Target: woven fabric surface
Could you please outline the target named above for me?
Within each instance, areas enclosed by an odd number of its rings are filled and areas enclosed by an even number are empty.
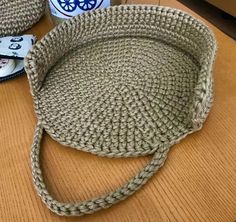
[[[28,29],[34,25],[41,17],[44,14],[46,2],[45,0],[12,0],[14,1],[8,0],[1,0],[0,3],[0,36],[15,35],[20,33]]]
[[[36,130],[31,154],[33,177],[38,193],[49,208],[60,215],[83,215],[108,207],[132,194],[142,186],[163,164],[170,147],[190,133],[200,129],[208,114],[212,101],[212,76],[211,72],[216,49],[216,44],[213,34],[206,26],[189,15],[181,11],[164,7],[136,5],[124,5],[98,10],[81,15],[60,25],[35,45],[25,60],[25,64],[35,105],[35,109],[39,121]],[[49,194],[43,181],[39,160],[40,144],[44,128],[54,139],[66,146],[103,156],[112,157],[132,157],[153,154],[153,159],[146,167],[126,184],[114,192],[89,201],[67,204],[56,201]]]

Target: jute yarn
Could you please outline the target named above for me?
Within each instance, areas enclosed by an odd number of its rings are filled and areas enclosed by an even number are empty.
[[[25,63],[38,120],[31,152],[33,179],[36,190],[49,209],[58,214],[68,216],[90,214],[101,209],[109,207],[135,193],[163,164],[170,147],[181,140],[187,135],[201,128],[211,107],[213,95],[212,76],[211,72],[216,50],[216,41],[211,31],[203,24],[189,15],[179,10],[165,7],[138,5],[123,5],[92,11],[62,23],[36,44],[26,58]],[[39,157],[40,151],[40,143],[44,129],[53,139],[66,146],[107,157],[133,157],[153,154],[152,160],[133,178],[123,186],[113,192],[88,201],[73,203],[62,203],[54,199],[48,192],[42,176]]]
[[[1,0],[0,3],[0,36],[13,35],[17,35],[33,26],[41,17],[44,13],[46,4],[46,0]]]

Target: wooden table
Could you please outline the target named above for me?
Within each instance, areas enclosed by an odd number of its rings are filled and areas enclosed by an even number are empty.
[[[84,221],[110,222],[115,221],[119,222],[126,221],[138,222],[175,221],[232,222],[236,221],[236,43],[230,38],[207,22],[206,22],[213,30],[218,41],[219,50],[214,68],[215,86],[215,99],[213,108],[202,130],[189,136],[180,143],[172,148],[164,166],[150,181],[143,189],[127,200],[109,209],[80,218],[72,218],[58,217],[47,209],[36,194],[32,184],[29,154],[36,120],[26,75],[0,84],[0,203],[0,221],[6,222],[10,221],[43,221]],[[42,163],[46,181],[52,194],[61,201],[69,201],[84,200],[112,190],[121,185],[148,161],[150,157],[123,159],[113,159],[98,157],[94,155],[66,148],[46,136],[43,142]],[[50,18],[46,16],[27,33],[33,33],[40,38],[53,27]],[[195,13],[174,0],[162,0],[161,4],[179,8],[189,12],[198,17]],[[139,3],[157,3],[157,1],[139,0]]]

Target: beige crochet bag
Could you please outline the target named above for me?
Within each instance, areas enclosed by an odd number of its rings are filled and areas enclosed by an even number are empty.
[[[212,77],[211,73],[216,49],[216,41],[211,31],[203,24],[184,12],[174,9],[154,6],[134,5],[127,5],[98,10],[81,15],[65,22],[58,26],[35,45],[25,60],[26,71],[28,76],[38,119],[31,155],[33,179],[36,190],[49,209],[58,214],[68,216],[90,214],[101,209],[109,207],[126,198],[142,187],[147,181],[163,164],[170,147],[181,140],[187,135],[201,128],[206,118],[212,103]],[[123,186],[113,192],[91,200],[75,203],[62,203],[54,199],[48,192],[43,180],[39,159],[40,149],[40,143],[43,133],[43,128],[54,139],[63,145],[106,157],[134,157],[148,155],[153,155],[152,160],[136,175]]]
[[[19,34],[20,33],[28,29],[34,25],[41,17],[44,13],[46,4],[46,0],[0,0],[0,36],[13,35]]]

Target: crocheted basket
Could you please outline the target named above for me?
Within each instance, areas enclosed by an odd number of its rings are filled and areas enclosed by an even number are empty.
[[[46,4],[46,0],[28,0],[30,1],[24,0],[1,0],[0,3],[0,36],[13,35],[19,34],[20,33],[28,29],[34,25],[41,17],[44,13]]]
[[[164,7],[137,5],[127,5],[98,10],[81,15],[65,22],[57,27],[36,44],[26,58],[25,63],[38,120],[31,154],[33,181],[39,195],[50,210],[58,214],[67,216],[89,214],[112,205],[128,197],[141,187],[163,164],[170,147],[192,132],[200,129],[208,114],[212,101],[212,77],[211,73],[216,49],[216,41],[211,31],[203,24],[184,12],[174,9]],[[39,163],[40,143],[44,129],[54,139],[63,145],[102,156],[111,157],[133,157],[153,154],[152,160],[148,165],[125,185],[113,192],[91,200],[75,203],[62,203],[54,199],[48,192],[44,183]]]

